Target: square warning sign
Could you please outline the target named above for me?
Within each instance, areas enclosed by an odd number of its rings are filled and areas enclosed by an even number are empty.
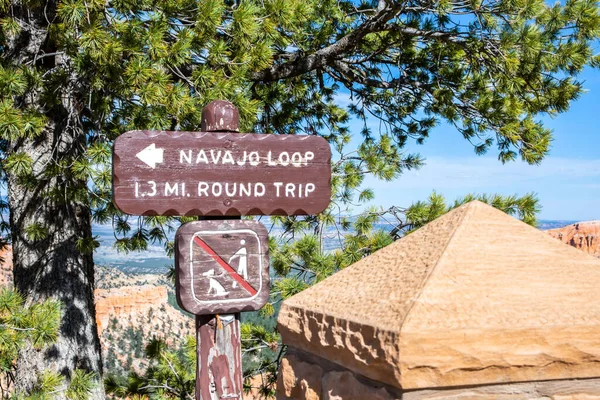
[[[176,290],[178,303],[185,310],[197,315],[227,313],[256,310],[262,307],[267,301],[269,294],[268,235],[264,226],[257,221],[245,220],[225,220],[223,221],[194,221],[181,226],[177,232],[175,239],[176,249]]]

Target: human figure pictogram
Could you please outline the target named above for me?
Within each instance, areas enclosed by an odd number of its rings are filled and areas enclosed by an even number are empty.
[[[245,240],[241,239],[240,243],[242,247],[228,260],[230,265],[235,258],[239,258],[239,262],[237,270],[237,273],[241,276],[246,280],[248,279],[247,264],[247,250],[245,246]]]

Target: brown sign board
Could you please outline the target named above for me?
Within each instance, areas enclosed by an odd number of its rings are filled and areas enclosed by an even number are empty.
[[[331,155],[329,144],[322,137],[293,135],[243,134],[228,132],[205,132],[129,131],[115,139],[113,150],[113,202],[124,213],[136,215],[194,215],[211,216],[268,215],[307,215],[319,213],[326,209],[330,201]]]
[[[176,233],[175,242],[176,297],[180,307],[193,314],[200,315],[230,313],[258,310],[267,302],[269,295],[269,287],[268,232],[260,222],[251,220],[207,220],[190,222],[181,226]]]

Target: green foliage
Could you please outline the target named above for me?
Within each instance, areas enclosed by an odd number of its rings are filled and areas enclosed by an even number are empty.
[[[277,296],[278,295],[284,299],[292,296],[306,289],[309,285],[303,280],[299,277],[293,276],[284,277],[276,281],[273,285],[273,295]],[[272,307],[267,307],[268,310]]]
[[[510,215],[517,217],[523,221],[533,226],[536,226],[536,215],[540,210],[539,202],[535,195],[532,193],[519,197],[517,195],[505,196],[499,194],[489,195],[478,195],[470,194],[456,200],[451,204],[447,204],[446,199],[434,191],[426,201],[420,201],[410,206],[405,213],[410,225],[406,225],[412,230],[417,229],[428,223],[449,211],[461,205],[474,200],[478,200],[490,205]]]
[[[40,241],[46,238],[48,234],[48,229],[40,223],[34,223],[29,225],[25,229],[25,234],[28,240],[35,242],[36,241]]]
[[[95,248],[99,247],[100,245],[97,235],[93,237],[83,237],[78,239],[76,245],[77,250],[81,253],[84,254],[92,254]]]
[[[274,332],[268,330],[263,326],[250,323],[244,323],[241,327],[241,340],[244,346],[244,355],[257,355],[261,349],[268,348],[270,349],[277,348],[279,339],[278,335]]]
[[[42,375],[33,391],[33,398],[38,398],[42,399],[48,396],[47,394],[57,391],[63,382],[63,377],[56,373],[46,372],[42,374]]]
[[[44,16],[42,29],[48,30],[48,49],[16,60],[10,38],[30,28],[12,13],[0,17],[0,154],[3,172],[29,178],[31,186],[44,177],[63,176],[90,182],[90,194],[75,190],[68,197],[92,208],[95,222],[114,222],[117,234],[116,248],[123,251],[145,250],[148,242],[164,243],[167,252],[173,250],[167,234],[185,219],[170,217],[130,218],[120,215],[111,202],[110,146],[113,139],[129,129],[199,129],[202,107],[213,99],[228,99],[239,107],[243,131],[283,134],[317,134],[326,137],[338,154],[333,164],[334,207],[372,199],[372,190],[360,188],[367,173],[388,181],[423,163],[419,155],[402,152],[409,139],[423,144],[432,130],[442,119],[452,124],[480,155],[496,146],[502,163],[518,158],[537,164],[548,151],[552,133],[540,123],[540,116],[564,112],[584,90],[577,76],[587,64],[595,68],[599,63],[592,46],[600,34],[600,17],[596,2],[577,0],[550,5],[541,0],[498,0],[466,3],[440,2],[431,7],[420,4],[406,7],[405,2],[387,2],[383,8],[374,1],[215,1],[170,0],[152,4],[142,0],[112,2],[61,0],[52,18],[43,2],[28,3],[29,14]],[[41,161],[44,171],[32,174],[35,166],[32,156],[15,144],[17,140],[38,138],[54,119],[53,107],[59,106],[68,87],[78,99],[83,151]],[[347,126],[351,115],[364,121],[362,144],[349,149],[352,135]],[[93,240],[85,237],[79,245],[83,253],[93,250]],[[376,132],[367,122],[367,117],[380,122]],[[65,193],[48,193],[58,200]],[[348,96],[346,108],[338,98]],[[26,95],[37,101],[19,101]],[[75,77],[76,88],[69,81]]]
[[[55,394],[65,390],[65,397],[70,400],[88,400],[92,392],[97,383],[97,376],[93,373],[88,373],[80,369],[75,369],[72,376],[69,384],[64,388],[65,378],[58,373],[52,372],[44,372],[41,376],[36,384],[29,394],[25,395],[20,393],[15,393],[9,398],[23,400],[43,400],[55,398]]]
[[[93,373],[87,373],[83,370],[79,369],[76,369],[72,377],[69,385],[66,392],[66,397],[70,400],[84,400],[88,399],[93,389],[97,384],[97,376]]]
[[[32,159],[28,154],[24,153],[15,153],[10,155],[5,159],[3,163],[3,167],[7,172],[12,173],[20,177],[28,176],[32,171]]]
[[[27,343],[31,343],[35,348],[40,349],[56,340],[59,327],[60,315],[60,304],[55,301],[47,301],[26,307],[22,296],[14,290],[5,288],[0,291],[0,368],[3,373],[11,371],[19,350],[24,347]]]
[[[252,388],[265,396],[274,396],[274,384],[276,380],[276,374],[281,353],[281,341],[278,333],[267,324],[257,324],[250,322],[244,322],[241,327],[242,355],[242,362],[244,381],[244,390],[249,391],[253,382],[256,378],[260,377],[262,381],[259,387]]]
[[[9,384],[4,389],[10,389],[13,383],[15,361],[20,350],[30,345],[39,350],[51,344],[56,340],[60,326],[61,307],[59,302],[50,300],[26,306],[24,299],[19,293],[12,289],[5,288],[0,291],[0,378],[4,384]],[[3,399],[13,398],[27,400],[39,400],[53,398],[53,394],[62,390],[66,390],[66,397],[71,400],[86,400],[97,383],[97,377],[91,373],[76,369],[73,373],[70,383],[64,388],[64,376],[54,372],[44,372],[38,376],[38,380],[29,393],[5,392],[0,393]]]
[[[191,336],[180,350],[172,350],[161,340],[153,339],[146,346],[146,356],[151,360],[151,364],[143,375],[131,371],[126,378],[114,375],[110,375],[104,379],[106,392],[116,398],[161,399],[172,399],[193,398],[195,387],[196,357],[196,342]]]

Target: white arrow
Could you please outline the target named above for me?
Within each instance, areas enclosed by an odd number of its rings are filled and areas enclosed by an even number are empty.
[[[163,159],[164,149],[160,148],[156,148],[155,144],[153,143],[148,146],[138,153],[137,152],[136,157],[149,166],[153,169],[156,167],[156,164],[162,163]]]

